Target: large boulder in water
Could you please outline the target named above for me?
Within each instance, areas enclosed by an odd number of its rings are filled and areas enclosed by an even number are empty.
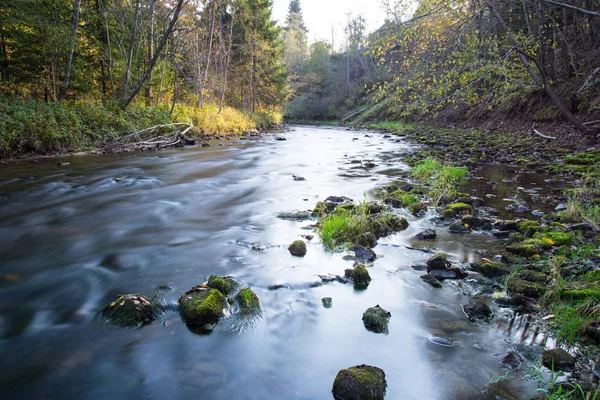
[[[374,307],[369,308],[363,313],[362,320],[366,328],[371,331],[377,333],[388,333],[388,324],[391,317],[391,313],[385,310],[378,305]]]
[[[482,321],[489,322],[493,317],[493,313],[489,306],[482,302],[478,300],[470,300],[468,303],[462,306],[464,312],[471,321]]]
[[[365,365],[361,365],[340,370],[335,378],[332,391],[333,395],[336,400],[383,400],[385,396],[387,385],[384,371],[376,367]]]
[[[345,278],[353,282],[356,289],[365,289],[369,284],[372,280],[368,271],[365,265],[361,264],[352,269],[345,269]]]
[[[209,275],[208,281],[206,285],[210,288],[219,290],[223,295],[228,296],[234,292],[239,286],[239,283],[233,279],[227,276],[221,277],[214,275]]]
[[[427,271],[429,272],[433,270],[440,269],[445,269],[450,266],[450,264],[447,259],[447,255],[442,253],[435,253],[427,262]]]
[[[568,372],[575,370],[575,359],[566,351],[560,348],[556,348],[558,349],[547,350],[543,352],[542,359],[542,364],[546,367],[554,371],[558,371],[559,370]]]
[[[261,308],[260,301],[258,297],[252,290],[248,288],[244,288],[235,296],[234,300],[239,309],[240,314],[249,315],[255,315],[261,313]]]
[[[295,240],[288,248],[288,249],[293,256],[302,257],[306,255],[307,251],[307,247],[305,242],[301,240]]]
[[[224,314],[224,311],[227,307],[227,301],[225,297],[219,290],[200,287],[194,287],[179,298],[180,312],[183,320],[189,327],[203,328],[218,323]]]
[[[367,248],[359,244],[356,244],[352,246],[351,245],[350,250],[354,252],[355,256],[356,257],[364,261],[368,261],[371,262],[375,261],[375,260],[377,256],[375,252],[369,248]]]
[[[153,298],[144,296],[139,294],[128,294],[120,296],[117,300],[112,302],[103,309],[102,316],[115,325],[128,328],[136,328],[146,323],[153,321],[160,313],[164,312],[164,307],[160,302]]]

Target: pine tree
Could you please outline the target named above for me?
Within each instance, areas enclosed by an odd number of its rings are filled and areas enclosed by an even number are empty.
[[[286,25],[285,29],[287,30],[294,26],[299,25],[302,30],[306,33],[308,32],[304,22],[302,10],[301,9],[300,0],[291,0],[288,9],[288,14],[286,20]]]

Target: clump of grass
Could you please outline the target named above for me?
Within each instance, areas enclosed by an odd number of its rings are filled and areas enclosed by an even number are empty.
[[[576,399],[585,400],[600,400],[600,388],[587,389],[579,383],[563,382],[558,381],[563,376],[563,372],[559,371],[552,371],[549,382],[545,380],[542,366],[536,366],[530,373],[530,377],[538,381],[539,388],[530,393],[526,398],[538,398],[541,393],[543,399],[550,400],[572,400]]]
[[[428,195],[435,199],[439,199],[444,195],[449,198],[454,198],[457,194],[457,186],[465,177],[468,171],[466,167],[459,167],[443,165],[438,161],[432,158],[426,158],[416,164],[412,172],[413,176],[417,179],[424,181],[432,187]]]
[[[319,229],[322,240],[326,247],[333,248],[350,243],[351,239],[360,234],[362,224],[359,218],[350,211],[346,211],[342,212],[336,212],[326,217],[320,224]]]

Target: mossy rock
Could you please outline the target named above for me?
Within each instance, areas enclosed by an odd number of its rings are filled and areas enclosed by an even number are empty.
[[[300,257],[304,257],[306,255],[307,251],[307,247],[305,242],[301,240],[295,240],[288,248],[289,252],[294,256]]]
[[[516,245],[507,246],[506,249],[507,252],[518,256],[528,258],[536,256],[539,256],[540,252],[537,246],[532,244],[514,244]]]
[[[471,268],[475,271],[486,277],[491,278],[496,278],[504,276],[509,274],[510,270],[505,266],[489,262],[478,262],[470,264]]]
[[[435,253],[427,262],[427,271],[429,272],[432,270],[441,269],[445,269],[450,266],[450,264],[447,259],[447,255],[443,253]]]
[[[365,233],[361,233],[355,240],[356,244],[357,244],[366,248],[372,248],[376,246],[377,244],[377,239],[374,234],[373,234],[369,232]]]
[[[572,233],[561,232],[555,231],[551,231],[549,232],[541,233],[537,233],[534,235],[534,239],[546,240],[548,239],[555,245],[561,246],[566,245],[564,246],[572,245],[575,241],[575,235]]]
[[[507,291],[511,294],[521,294],[527,297],[538,299],[545,293],[547,289],[546,285],[536,282],[532,282],[517,278],[518,277],[510,277],[506,282]]]
[[[447,205],[447,206],[444,211],[444,216],[458,216],[464,214],[471,214],[473,213],[473,209],[471,205],[464,203],[454,203]]]
[[[179,298],[180,312],[183,320],[188,326],[200,328],[218,323],[223,316],[228,304],[224,295],[217,289],[209,289],[201,287],[195,287]]]
[[[418,202],[411,205],[410,208],[411,213],[416,216],[420,213],[424,211],[427,211],[427,207],[424,203],[420,202]]]
[[[360,365],[349,368],[340,370],[335,378],[332,391],[333,395],[336,400],[384,400],[387,387],[384,370],[376,367],[365,365]]]
[[[569,372],[574,370],[575,366],[575,360],[568,352],[560,348],[556,348],[558,349],[547,350],[543,352],[542,357],[542,364],[553,371],[564,371]]]
[[[527,239],[522,242],[523,245],[533,245],[537,247],[537,248],[545,251],[550,250],[553,246],[554,242],[550,240],[536,239]]]
[[[366,288],[372,280],[368,271],[365,265],[361,264],[352,269],[345,269],[345,277],[353,282],[355,288],[362,289]]]
[[[373,332],[378,333],[388,333],[388,324],[392,314],[385,310],[378,305],[374,307],[368,308],[363,314],[362,319],[363,323],[367,329]]]
[[[529,269],[525,269],[517,274],[519,278],[530,282],[545,283],[547,282],[549,277],[547,274],[540,272],[534,271]]]
[[[102,316],[114,325],[129,328],[137,328],[144,324],[152,321],[164,311],[164,307],[160,302],[153,298],[144,296],[139,294],[129,294],[121,296],[116,300],[107,305],[102,312]]]
[[[525,221],[517,224],[517,230],[522,233],[526,236],[528,237],[532,237],[535,233],[539,232],[542,228],[536,221]]]
[[[328,212],[327,206],[325,202],[321,201],[318,201],[313,211],[312,215],[316,217],[321,217],[325,216]]]
[[[241,289],[235,297],[234,300],[239,309],[240,314],[261,314],[261,307],[259,298],[250,288],[245,288]]]
[[[227,296],[231,295],[240,285],[238,282],[231,278],[226,276],[222,277],[219,277],[215,275],[210,275],[207,282],[206,286],[210,288],[219,290],[223,295]]]
[[[568,300],[575,301],[596,300],[600,300],[600,285],[596,284],[583,284],[583,286],[575,288],[570,288],[563,290],[561,294],[561,298]]]

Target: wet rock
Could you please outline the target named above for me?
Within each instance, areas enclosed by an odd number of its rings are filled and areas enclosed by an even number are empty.
[[[510,231],[495,231],[497,232],[493,232],[493,236],[498,239],[505,239],[509,237],[511,233]]]
[[[362,246],[358,244],[351,246],[350,250],[353,251],[356,257],[362,260],[371,262],[375,261],[376,257],[377,257],[376,253],[372,250],[368,248]]]
[[[374,218],[371,226],[374,234],[378,238],[387,236],[392,234],[398,232],[402,231],[408,228],[408,222],[405,218],[395,215],[386,214],[388,215],[379,215]]]
[[[598,234],[598,233],[594,226],[588,223],[581,223],[577,224],[569,225],[568,230],[571,231],[581,231],[586,239],[594,239]]]
[[[430,271],[429,274],[439,280],[445,280],[447,279],[452,280],[465,279],[469,274],[460,268],[454,267],[455,268],[442,269],[438,269]]]
[[[220,277],[214,275],[210,275],[207,282],[206,286],[210,288],[219,290],[223,295],[228,296],[234,292],[239,286],[238,282],[228,276]]]
[[[471,205],[464,203],[452,203],[447,206],[443,213],[445,217],[454,217],[466,214],[471,214],[473,213],[473,209]]]
[[[372,280],[368,271],[365,265],[361,264],[362,265],[358,265],[352,269],[345,269],[345,278],[353,282],[355,287],[355,288],[362,289],[366,288]]]
[[[516,221],[510,220],[497,220],[494,225],[494,228],[498,229],[502,231],[517,231],[518,229],[518,224]]]
[[[128,294],[121,296],[116,300],[107,305],[102,312],[102,316],[111,323],[118,326],[128,328],[137,328],[144,324],[152,321],[164,311],[164,307],[160,302],[153,298],[144,296],[139,294]]]
[[[179,298],[180,312],[183,320],[188,326],[193,327],[201,328],[216,324],[224,316],[224,311],[227,307],[227,301],[224,295],[218,290],[199,287],[194,287]]]
[[[304,241],[300,240],[295,240],[288,248],[289,252],[294,256],[300,257],[304,257],[306,255],[307,251],[306,243]]]
[[[436,278],[432,275],[426,274],[419,277],[421,279],[425,282],[429,284],[435,288],[441,288],[442,286],[441,282]]]
[[[286,141],[287,139],[285,137],[281,136],[276,136],[275,139],[277,141]]]
[[[353,200],[352,199],[345,196],[329,196],[325,201],[325,205],[328,212],[332,212],[338,206],[344,204],[352,204]]]
[[[511,351],[502,359],[502,363],[507,366],[514,370],[518,370],[521,366],[524,360],[523,359],[517,352]]]
[[[333,395],[336,400],[383,400],[385,396],[387,385],[384,371],[376,367],[365,365],[361,365],[340,370],[335,378],[332,391]]]
[[[565,372],[573,371],[575,367],[575,359],[566,351],[560,348],[556,348],[558,349],[547,350],[543,352],[542,357],[542,364],[546,367],[554,371],[567,371]]]
[[[413,191],[414,188],[413,185],[409,184],[405,184],[401,186],[400,189],[401,190],[408,193],[412,191]]]
[[[478,300],[470,300],[468,303],[462,306],[464,312],[471,321],[481,321],[490,322],[493,317],[493,313],[491,309],[484,303]]]
[[[558,204],[555,208],[556,211],[562,211],[567,209],[567,205],[565,203],[562,203]]]
[[[482,261],[484,262],[471,263],[470,266],[473,270],[488,278],[496,278],[504,276],[509,274],[510,270],[504,266],[503,266],[489,262]]]
[[[325,297],[321,299],[323,307],[328,309],[332,307],[332,298],[330,297]]]
[[[535,245],[531,244],[514,244],[516,245],[507,246],[506,251],[512,254],[526,258],[533,257],[540,254],[539,248]]]
[[[525,296],[521,294],[516,294],[511,297],[503,297],[493,300],[499,307],[510,308],[520,313],[527,314],[538,312],[541,308],[540,304],[535,299]]]
[[[413,270],[418,271],[427,271],[427,267],[428,268],[426,264],[412,264],[411,267]]]
[[[527,297],[538,299],[546,292],[546,286],[540,283],[536,282],[531,282],[515,277],[511,277],[507,280],[506,285],[507,291],[512,294],[521,294]]]
[[[462,223],[454,223],[450,225],[448,229],[450,233],[457,234],[467,234],[471,232],[471,231],[468,226]]]
[[[486,230],[487,231],[492,230],[493,226],[492,220],[485,218],[476,217],[469,215],[464,215],[461,220],[462,222],[469,230],[476,229]]]
[[[282,289],[286,288],[290,288],[286,285],[282,284],[273,284],[268,287],[268,290],[273,291]]]
[[[497,216],[499,215],[499,211],[496,209],[492,207],[480,207],[478,210],[478,215],[483,216]]]
[[[296,181],[305,181],[306,179],[304,177],[296,175],[293,175],[293,180]]]
[[[378,305],[375,306],[368,309],[363,313],[362,321],[366,328],[371,331],[377,333],[388,333],[388,324],[391,317],[391,313],[383,309]]]
[[[436,231],[433,229],[427,229],[424,231],[419,233],[414,237],[420,240],[434,240],[437,236]]]
[[[304,220],[311,219],[311,213],[307,211],[294,211],[292,212],[282,212],[278,214],[277,218],[287,220],[295,220],[300,221]]]
[[[445,269],[450,266],[450,264],[447,259],[447,255],[442,253],[435,253],[427,262],[427,271],[429,272],[433,270],[441,269]]]
[[[594,321],[596,322],[591,322],[586,328],[586,335],[595,342],[595,343],[600,344],[600,321]]]
[[[453,347],[456,345],[455,344],[451,339],[438,336],[431,336],[428,338],[429,342],[430,342],[436,345],[444,347]]]
[[[411,205],[410,208],[411,213],[415,216],[424,216],[427,210],[428,210],[427,206],[423,203],[422,202],[418,202]]]
[[[369,232],[365,233],[363,233],[358,236],[356,240],[356,244],[362,246],[366,248],[372,248],[376,246],[378,242],[377,241],[376,236]]]
[[[235,295],[234,301],[237,306],[239,310],[240,314],[247,315],[255,315],[261,313],[261,309],[260,300],[256,294],[252,290],[248,288],[244,288]]]

